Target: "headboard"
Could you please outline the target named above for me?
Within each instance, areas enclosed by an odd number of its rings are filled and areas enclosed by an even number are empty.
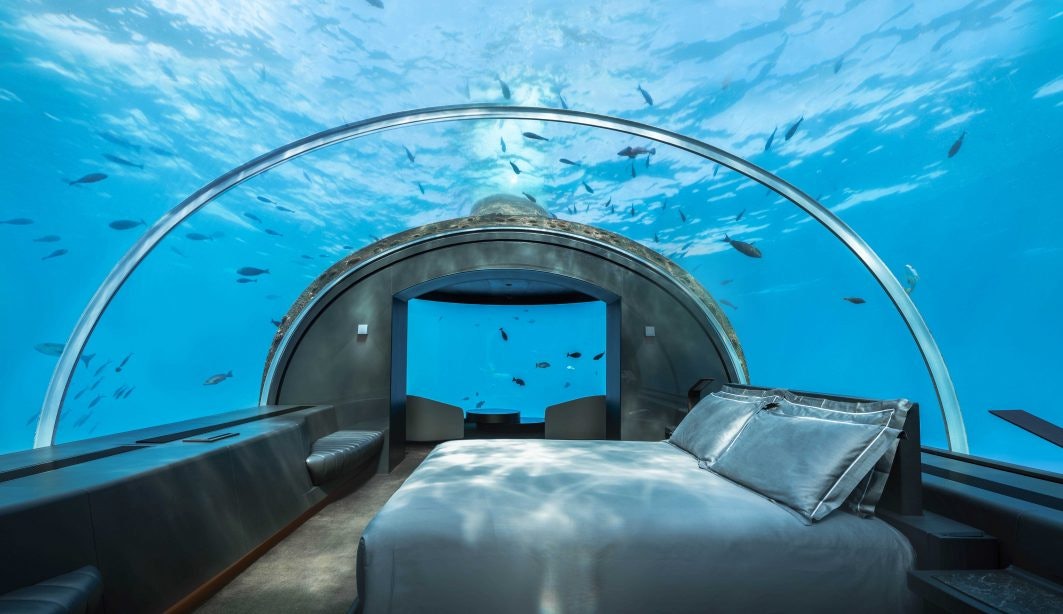
[[[922,515],[922,508],[920,416],[918,403],[914,403],[907,414],[904,428],[899,438],[899,444],[883,494],[877,508],[903,515]],[[790,390],[796,394],[834,400],[856,402],[870,402],[874,399],[799,390]],[[762,391],[776,389],[772,387],[757,386],[729,383],[728,386],[741,389]]]

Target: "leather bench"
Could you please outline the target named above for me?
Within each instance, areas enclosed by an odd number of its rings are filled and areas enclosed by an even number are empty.
[[[341,430],[316,440],[312,445],[311,453],[305,461],[313,483],[320,486],[352,474],[378,455],[383,445],[383,434],[379,431],[357,430]]]
[[[0,613],[9,614],[91,614],[99,609],[102,592],[102,576],[96,567],[89,565],[76,570],[0,596]]]

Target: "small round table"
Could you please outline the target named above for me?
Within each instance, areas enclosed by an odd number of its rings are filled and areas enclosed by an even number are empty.
[[[479,409],[467,411],[466,417],[466,421],[480,425],[520,424],[520,414],[519,410],[499,408],[477,408]]]

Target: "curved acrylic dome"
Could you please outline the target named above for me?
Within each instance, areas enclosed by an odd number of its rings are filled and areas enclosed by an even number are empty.
[[[592,202],[571,203],[572,190],[589,198],[601,190],[608,216],[617,216],[612,194],[625,197],[625,208],[618,214],[629,234],[652,231],[652,241],[658,244],[663,233],[691,240],[676,252],[685,259],[700,248],[724,243],[729,249],[703,250],[701,256],[738,254],[744,262],[764,259],[760,246],[729,236],[747,228],[737,225],[754,203],[765,210],[749,212],[749,219],[763,220],[757,230],[772,228],[770,218],[787,205],[794,204],[841,241],[881,285],[917,344],[939,400],[944,434],[951,449],[967,452],[963,420],[944,360],[908,292],[866,243],[831,212],[786,182],[742,159],[693,139],[633,122],[585,113],[552,109],[468,105],[399,113],[343,126],[301,139],[256,159],[224,175],[202,188],[153,225],[113,270],[86,309],[60,359],[42,411],[37,436],[38,446],[54,443],[66,394],[85,347],[95,347],[93,336],[100,321],[107,324],[106,311],[135,271],[145,276],[141,263],[170,235],[210,205],[223,205],[233,190],[289,162],[330,146],[393,129],[445,122],[470,123],[494,132],[507,124],[484,125],[484,120],[505,120],[518,127],[524,140],[506,159],[513,179],[528,171],[546,176],[548,167],[579,167],[578,176],[556,175],[538,186],[547,197],[569,196],[568,215],[589,214]],[[818,330],[819,342],[813,345],[802,344],[799,331],[820,326],[814,321],[779,327],[786,319],[772,317],[742,335],[771,339],[763,344],[787,348],[785,366],[773,379],[795,387],[823,387],[820,382],[834,380],[827,388],[846,391],[865,390],[911,389],[911,382],[889,382],[890,367],[871,358],[899,345],[890,335],[880,340],[867,339],[862,346],[844,326]],[[732,222],[703,222],[696,212],[712,203],[714,197],[694,196],[698,184],[729,200],[746,188],[745,205]],[[643,178],[664,166],[672,177],[684,164],[692,164],[694,181],[671,181],[669,186],[651,185],[648,193],[643,189],[636,203],[631,192],[642,168]],[[175,387],[156,380],[151,389],[164,395],[157,403],[176,407],[197,402],[188,381]],[[463,125],[455,136],[458,140],[434,148],[443,151],[475,151],[483,136]],[[861,356],[868,366],[859,379],[839,378],[845,354]],[[210,328],[198,325],[180,330],[183,339],[207,345],[218,342]],[[236,284],[250,285],[271,271],[262,265],[236,267]],[[627,145],[610,154],[609,139],[647,138],[663,146]],[[207,232],[185,232],[184,237],[196,243],[214,243],[226,237],[223,231]],[[825,289],[838,302],[864,306],[868,299],[846,295],[847,286]],[[149,355],[160,368],[169,358],[171,345],[156,342]],[[276,188],[272,197],[257,194],[254,199],[286,214],[298,212],[276,202]],[[151,304],[138,309],[142,313],[155,312],[163,289],[152,283],[154,290],[146,295]],[[798,367],[813,364],[822,372],[815,379],[800,381]],[[748,187],[758,184],[768,189],[768,204],[749,197]],[[209,375],[203,385],[213,386],[232,376],[233,370]],[[252,228],[280,244],[285,234],[268,227]],[[469,166],[498,158],[497,154],[485,153],[466,157]],[[568,158],[548,160],[579,147],[579,164]],[[801,230],[800,220],[779,225],[786,234]],[[402,133],[403,141],[425,152],[424,142]],[[83,368],[82,391],[92,389],[90,368]],[[114,333],[100,345],[112,348],[123,336]],[[769,284],[763,297],[791,289]],[[244,212],[243,216],[259,225],[266,223],[259,214]],[[790,301],[784,311],[800,313],[799,301]],[[411,164],[417,161],[409,145],[401,145]],[[870,327],[870,320],[853,320],[857,329]],[[830,334],[838,337],[842,345],[823,343]],[[666,200],[646,212],[647,203],[662,198]],[[593,130],[593,136],[571,132],[573,128]],[[314,184],[305,170],[299,184]],[[119,303],[119,313],[138,310]],[[290,242],[302,242],[304,237],[289,234]],[[237,212],[222,209],[219,213],[233,216]],[[728,169],[722,177],[716,164]],[[418,191],[424,192],[424,184],[417,181]],[[215,311],[205,317],[224,317]],[[538,132],[525,129],[532,122]],[[777,280],[792,285],[795,279]],[[651,237],[634,237],[648,243]],[[649,161],[659,158],[652,170]],[[165,282],[173,284],[172,273]],[[280,180],[290,183],[291,175]]]

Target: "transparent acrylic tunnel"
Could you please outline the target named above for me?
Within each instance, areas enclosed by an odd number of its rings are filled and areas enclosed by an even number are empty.
[[[499,192],[533,199],[557,217],[617,232],[667,256],[693,275],[720,304],[737,333],[753,383],[872,397],[908,397],[921,403],[923,444],[967,452],[966,434],[948,373],[906,292],[904,263],[889,270],[839,219],[808,197],[751,164],[697,141],[627,121],[576,112],[518,107],[458,106],[396,114],[328,130],[261,157],[206,186],[150,228],[96,293],[58,364],[38,425],[36,445],[67,442],[259,405],[266,357],[281,319],[308,285],[338,259],[383,237],[432,222],[466,216],[475,200]],[[751,257],[726,237],[755,246],[761,257]],[[617,155],[627,147],[646,148],[653,154]],[[77,358],[81,352],[96,356],[87,368]],[[923,356],[909,326],[921,337]],[[813,210],[829,228],[804,210]]]

